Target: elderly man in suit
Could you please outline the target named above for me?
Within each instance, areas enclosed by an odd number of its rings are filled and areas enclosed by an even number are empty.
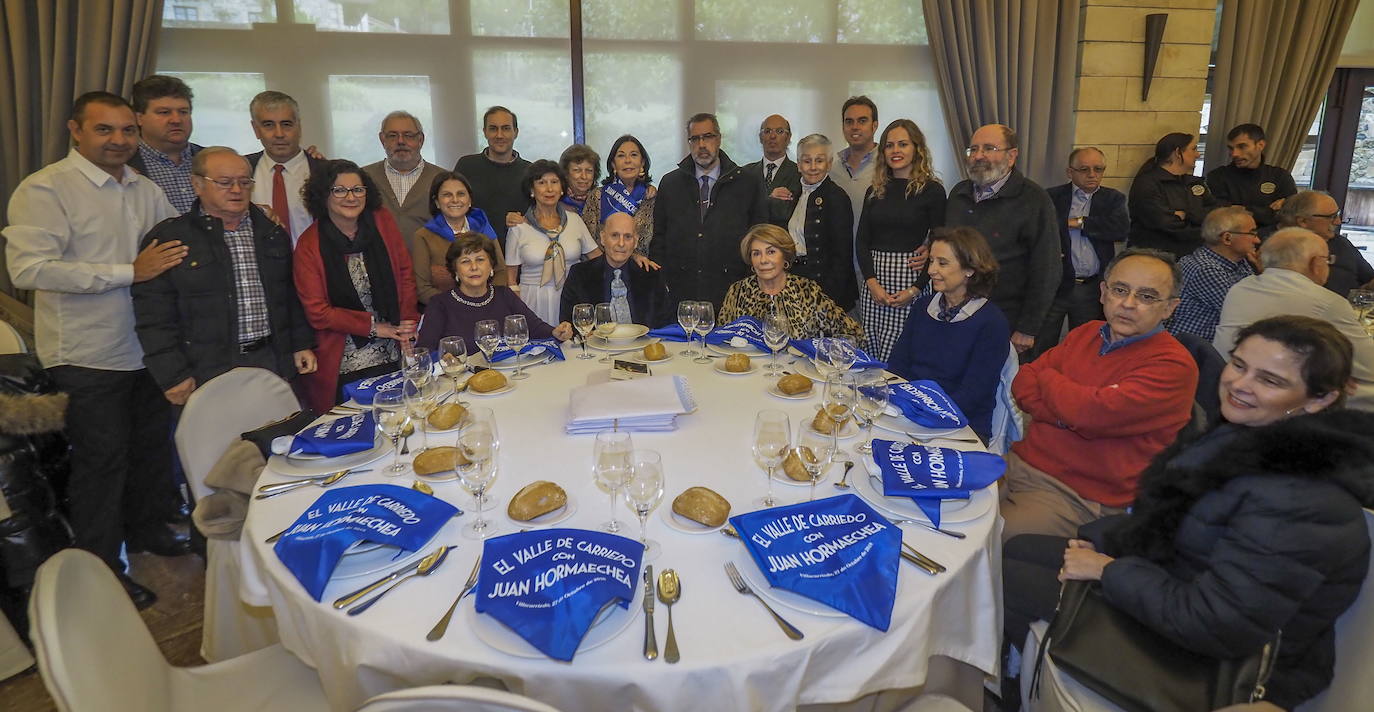
[[[764,119],[760,126],[759,139],[763,152],[763,159],[744,166],[744,170],[755,176],[767,201],[767,221],[785,229],[795,207],[797,197],[801,191],[799,165],[788,157],[788,151],[792,138],[790,124],[786,118],[775,114]]]
[[[639,323],[655,329],[674,322],[675,314],[661,273],[641,268],[633,258],[639,239],[633,216],[618,211],[609,215],[604,223],[599,237],[604,253],[596,258],[570,267],[561,296],[559,321],[572,322],[573,306],[582,303],[610,303],[619,323]]]
[[[402,109],[389,113],[383,120],[378,136],[386,154],[386,159],[362,167],[379,187],[384,205],[395,218],[408,248],[417,230],[432,218],[431,207],[428,203],[430,188],[434,179],[443,169],[424,160],[420,154],[426,139],[423,128],[418,118]]]

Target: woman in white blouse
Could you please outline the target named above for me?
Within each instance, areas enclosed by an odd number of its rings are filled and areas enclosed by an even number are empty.
[[[543,320],[550,323],[557,323],[562,289],[569,267],[583,260],[599,257],[602,252],[580,216],[568,212],[560,202],[568,181],[556,162],[540,159],[531,165],[522,184],[522,189],[530,198],[531,206],[525,214],[523,223],[512,226],[508,231],[505,254],[510,283],[530,308]]]

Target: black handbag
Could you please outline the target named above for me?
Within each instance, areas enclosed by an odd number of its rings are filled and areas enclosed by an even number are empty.
[[[1235,704],[1261,701],[1278,649],[1281,635],[1252,655],[1237,659],[1219,659],[1185,649],[1111,605],[1103,597],[1099,582],[1066,581],[1061,590],[1059,605],[1041,644],[1032,680],[1031,695],[1036,695],[1045,654],[1078,682],[1129,712],[1202,712]]]

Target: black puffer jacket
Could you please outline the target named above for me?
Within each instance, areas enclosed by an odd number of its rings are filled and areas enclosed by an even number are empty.
[[[1334,621],[1353,603],[1367,574],[1370,544],[1362,507],[1374,506],[1374,414],[1337,409],[1256,428],[1222,425],[1180,452],[1163,454],[1143,473],[1133,513],[1114,527],[1085,528],[1083,533],[1096,541],[1100,551],[1119,557],[1105,568],[1102,584],[1109,602],[1183,646],[1215,657],[1242,657],[1258,650],[1282,629],[1282,643],[1266,699],[1288,710],[1317,694],[1331,683],[1334,661]]]

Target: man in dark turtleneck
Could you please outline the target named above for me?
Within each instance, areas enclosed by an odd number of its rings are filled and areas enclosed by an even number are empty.
[[[1231,162],[1208,172],[1206,179],[1208,187],[1219,203],[1244,206],[1254,216],[1261,236],[1266,236],[1278,228],[1278,212],[1285,200],[1297,192],[1293,178],[1287,170],[1264,162],[1263,153],[1267,144],[1263,128],[1253,123],[1237,125],[1227,135],[1227,145]]]

